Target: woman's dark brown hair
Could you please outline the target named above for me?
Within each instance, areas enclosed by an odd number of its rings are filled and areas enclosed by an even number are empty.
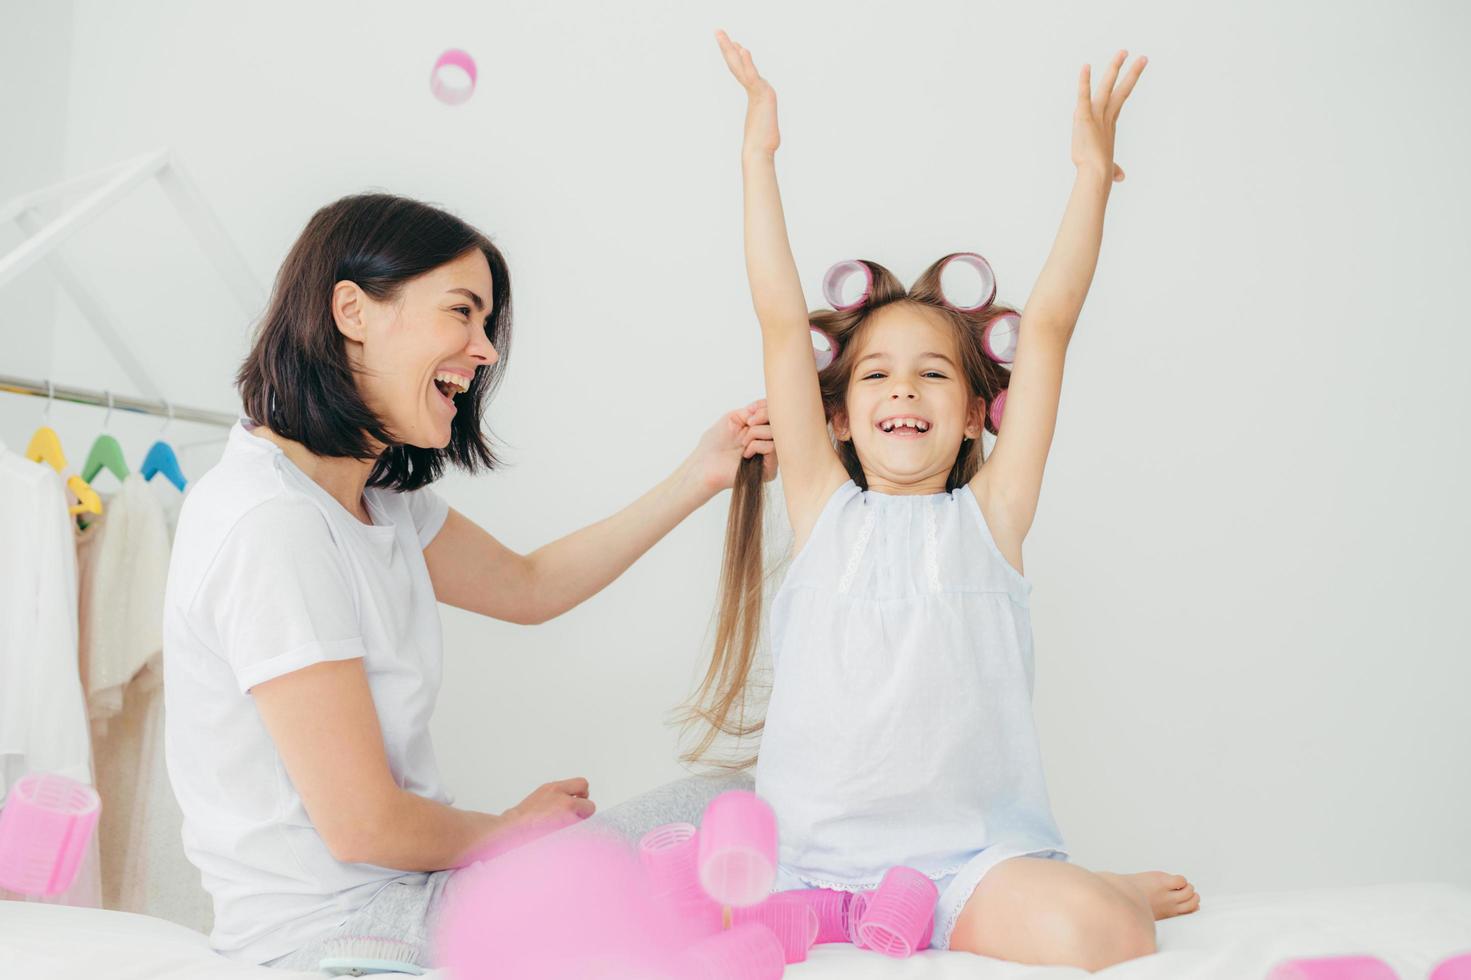
[[[316,211],[291,249],[277,274],[270,304],[236,379],[246,416],[321,456],[377,460],[367,485],[409,491],[435,481],[448,461],[469,472],[493,469],[499,463],[481,423],[484,408],[502,378],[511,340],[511,297],[508,271],[504,258],[488,237],[457,217],[425,203],[388,194],[374,193],[345,197]],[[484,331],[500,356],[495,368],[476,371],[468,391],[457,399],[449,444],[441,449],[398,444],[360,397],[341,332],[336,327],[330,303],[336,282],[352,281],[378,302],[393,301],[407,282],[475,249],[488,260],[493,286]]]
[[[747,685],[758,645],[765,581],[762,556],[763,487],[761,457],[757,455],[743,461],[733,488],[719,588],[719,604],[713,655],[701,684],[676,717],[686,731],[700,730],[694,746],[681,757],[688,763],[709,762],[730,769],[745,769],[755,762],[754,753],[731,761],[710,758],[714,743],[721,734],[740,740],[758,735],[765,719],[748,717]],[[1008,371],[985,355],[981,336],[992,321],[1015,310],[995,303],[978,312],[962,312],[947,304],[941,290],[941,274],[951,254],[930,265],[907,291],[893,274],[877,263],[861,259],[873,275],[871,292],[865,304],[847,311],[819,310],[809,314],[810,323],[836,340],[839,350],[833,362],[817,376],[829,425],[836,414],[846,412],[846,396],[860,352],[862,336],[877,309],[904,302],[940,314],[953,330],[960,357],[960,367],[972,398],[981,398],[985,429],[994,433],[987,408],[1008,383]],[[982,440],[964,439],[947,480],[947,492],[968,483],[983,463]],[[852,480],[866,490],[867,481],[852,441],[833,439],[839,457]]]

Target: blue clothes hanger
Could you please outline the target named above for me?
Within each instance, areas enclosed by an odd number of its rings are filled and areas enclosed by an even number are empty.
[[[140,473],[146,483],[160,473],[181,492],[185,491],[186,481],[174,449],[162,436],[173,420],[173,408],[166,400],[164,403],[168,410],[168,418],[160,432],[159,437],[149,449],[140,468]]]

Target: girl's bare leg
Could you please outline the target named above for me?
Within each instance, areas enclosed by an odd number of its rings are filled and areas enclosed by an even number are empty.
[[[1155,921],[1141,898],[1143,890],[1129,881],[1122,887],[1078,865],[1044,858],[1018,857],[1002,861],[986,874],[965,905],[950,937],[950,947],[1012,962],[1039,965],[1070,965],[1092,971],[1156,952]]]

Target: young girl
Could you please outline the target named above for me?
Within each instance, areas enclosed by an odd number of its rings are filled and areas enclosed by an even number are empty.
[[[868,284],[859,301],[809,315],[788,243],[773,160],[779,141],[774,92],[742,47],[717,34],[728,67],[749,95],[743,150],[747,271],[762,332],[769,416],[784,471],[785,499],[796,555],[771,609],[772,691],[764,722],[746,722],[743,696],[760,622],[760,481],[753,461],[732,500],[715,655],[695,700],[694,714],[710,724],[691,758],[704,756],[717,734],[762,734],[755,789],[776,810],[781,836],[778,888],[872,889],[892,865],[914,866],[939,888],[932,945],[1022,962],[1101,967],[1155,951],[1154,920],[1197,909],[1195,890],[1179,875],[1094,873],[1069,863],[1050,808],[1031,711],[1032,643],[1021,545],[1032,522],[1056,417],[1065,352],[1096,265],[1109,186],[1123,177],[1112,156],[1116,119],[1146,62],[1140,57],[1119,81],[1126,52],[1117,54],[1096,96],[1086,66],[1080,76],[1071,150],[1078,176],[1053,250],[1024,311],[1010,373],[990,356],[1000,339],[986,328],[1014,312],[990,302],[952,303],[940,281],[950,261],[989,276],[984,260],[963,252],[930,265],[909,290],[873,261],[835,266],[824,288],[834,303],[834,275],[848,269]],[[825,368],[814,364],[814,330],[828,337],[837,354]],[[998,435],[983,465],[982,430]]]

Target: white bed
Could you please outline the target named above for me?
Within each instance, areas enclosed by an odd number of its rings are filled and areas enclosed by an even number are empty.
[[[1102,971],[1110,977],[1158,980],[1185,978],[1262,978],[1276,961],[1292,956],[1368,953],[1379,956],[1396,969],[1403,980],[1423,980],[1435,964],[1453,953],[1471,952],[1471,887],[1440,883],[1409,883],[1308,891],[1209,897],[1199,913],[1159,923],[1159,953]],[[205,936],[164,920],[126,913],[28,903],[0,902],[0,977],[9,980],[281,980],[322,976],[314,973],[290,973],[234,963],[210,951]],[[846,946],[816,947],[807,962],[787,968],[793,980],[879,980],[984,980],[1022,978],[1050,980],[1087,975],[1079,969],[1022,966],[959,953],[931,952],[900,962]],[[451,980],[443,970],[428,976]]]

